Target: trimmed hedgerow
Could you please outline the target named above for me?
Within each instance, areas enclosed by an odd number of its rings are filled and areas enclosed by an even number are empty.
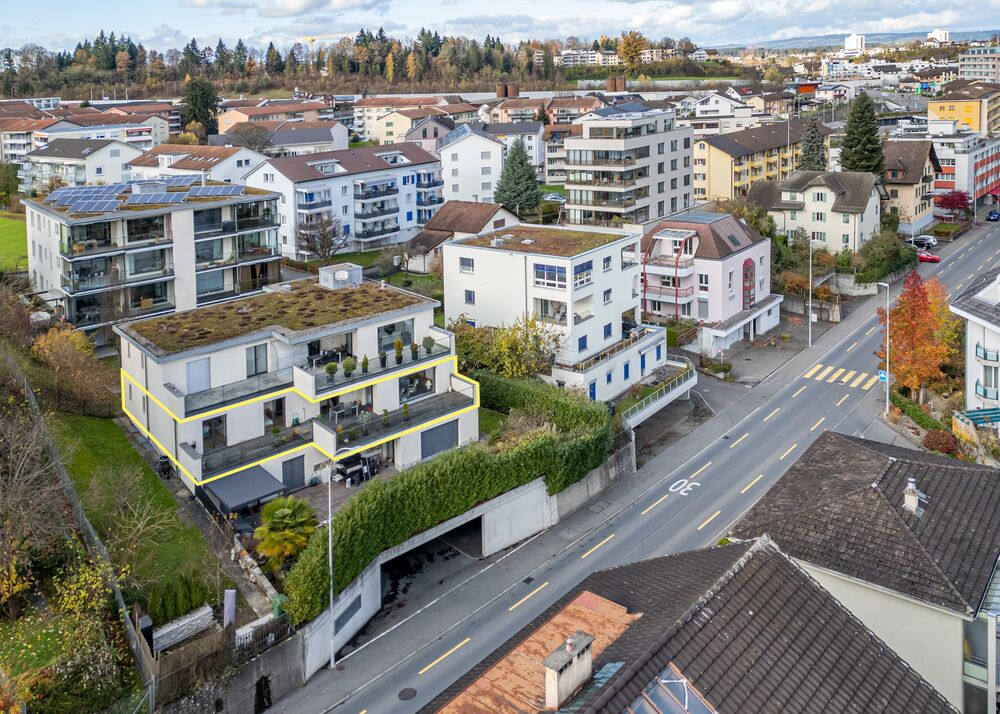
[[[947,426],[937,419],[923,411],[919,405],[899,394],[897,389],[890,390],[890,401],[919,426],[927,430],[937,430],[950,431]]]

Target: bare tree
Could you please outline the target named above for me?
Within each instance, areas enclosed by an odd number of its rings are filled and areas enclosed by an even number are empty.
[[[248,149],[261,153],[265,153],[267,149],[273,145],[273,135],[270,130],[257,124],[249,122],[243,122],[238,124],[226,133],[238,140],[238,144]]]
[[[350,235],[344,233],[342,225],[339,220],[326,217],[322,217],[313,222],[301,225],[297,232],[297,244],[300,251],[314,254],[323,261],[327,261],[346,246],[350,240]]]

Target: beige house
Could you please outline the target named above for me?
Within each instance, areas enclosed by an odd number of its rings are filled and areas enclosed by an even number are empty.
[[[473,236],[488,231],[500,231],[519,224],[519,218],[501,205],[493,203],[453,200],[447,202],[428,220],[423,229],[406,244],[407,271],[418,273],[431,273],[435,260],[441,256],[441,247],[445,242]]]
[[[917,234],[934,221],[934,186],[935,174],[941,172],[941,165],[937,157],[932,141],[890,141],[883,141],[883,149],[885,160],[885,183],[889,198],[889,211],[899,217],[899,232]]]
[[[393,111],[415,109],[432,106],[442,106],[448,104],[464,103],[461,97],[457,95],[427,96],[396,96],[363,97],[354,103],[354,130],[360,138],[366,140],[372,138],[370,134],[374,131],[375,122],[381,117]],[[397,135],[402,136],[402,132]]]
[[[332,119],[334,108],[322,102],[312,101],[310,102],[285,102],[269,104],[262,106],[231,108],[221,113],[218,117],[218,130],[220,134],[225,134],[235,125],[245,122],[304,121],[312,122]]]
[[[413,126],[425,117],[431,116],[447,118],[457,124],[476,121],[479,117],[477,108],[469,104],[461,103],[438,106],[431,106],[418,108],[393,110],[375,119],[370,129],[366,131],[366,138],[379,144],[390,144],[402,141]]]

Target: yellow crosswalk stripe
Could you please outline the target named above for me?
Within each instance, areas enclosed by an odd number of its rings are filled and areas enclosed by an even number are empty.
[[[877,375],[870,378],[865,384],[862,388],[865,391],[869,390],[878,380],[878,376]]]
[[[856,374],[856,370],[852,370],[845,374],[841,380],[841,384],[847,384],[854,376]]]
[[[834,368],[833,366],[828,366],[819,374],[815,377],[816,381],[823,381],[827,376]]]
[[[845,368],[839,368],[833,373],[827,381],[828,383],[832,383],[836,381],[845,370]]]
[[[807,379],[812,377],[817,371],[823,367],[823,364],[818,363],[815,365],[802,376]]]
[[[862,372],[850,385],[851,388],[855,388],[863,381],[869,376],[866,372]]]

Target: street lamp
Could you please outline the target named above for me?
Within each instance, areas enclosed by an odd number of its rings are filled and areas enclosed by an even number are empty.
[[[813,239],[810,235],[808,239],[808,260],[809,268],[808,272],[809,276],[808,281],[808,314],[807,318],[808,328],[808,346],[811,347],[812,343],[813,298],[813,260],[812,256],[813,244]]]
[[[890,337],[889,288],[889,284],[884,282],[879,282],[878,286],[886,289],[886,301],[885,312],[886,316],[885,343],[886,367],[885,400],[885,416],[888,418],[890,398],[890,382],[889,378],[890,372],[890,365],[889,361],[890,355]]]
[[[330,669],[335,668],[336,660],[335,633],[336,635],[335,624],[336,620],[334,614],[334,582],[333,559],[332,516],[332,490],[333,476],[332,471],[337,461],[337,456],[342,452],[350,451],[354,447],[342,447],[335,452],[331,462],[331,472],[328,478],[328,517],[327,521],[328,541],[329,600],[330,624]]]

